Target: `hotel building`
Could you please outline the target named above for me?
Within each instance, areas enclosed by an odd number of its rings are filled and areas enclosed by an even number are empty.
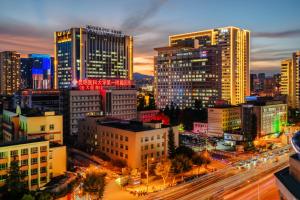
[[[244,103],[245,99],[250,93],[250,77],[249,70],[250,48],[250,32],[236,27],[226,27],[169,36],[169,47],[154,48],[158,52],[154,59],[154,76],[155,94],[158,104],[158,108],[163,108],[172,101],[182,108],[192,106],[196,99],[202,100],[205,106],[209,106],[213,104],[215,100],[222,99],[227,101],[233,105]]]
[[[14,51],[3,51],[5,52],[0,52],[0,75],[1,73],[0,80],[0,94],[3,95],[11,95],[20,89],[20,54]]]
[[[148,158],[156,162],[167,157],[168,149],[168,132],[169,128],[159,123],[145,123],[129,121],[124,121],[105,119],[98,117],[88,117],[81,121],[80,122],[79,127],[80,131],[79,132],[78,143],[89,148],[90,151],[99,151],[116,160],[120,159],[125,160],[128,166],[134,169],[145,167]],[[178,126],[173,127],[175,137],[175,146],[178,146]]]
[[[3,132],[3,138],[4,142],[35,139],[38,138],[42,138],[58,144],[63,144],[63,115],[57,115],[53,112],[43,112],[45,113],[37,112],[33,113],[29,111],[22,113],[22,111],[17,109],[17,112],[13,112],[8,110],[3,110],[3,118],[2,122]]]
[[[230,106],[226,107],[220,107],[208,108],[208,124],[207,133],[209,136],[216,137],[223,137],[224,133],[225,132],[232,131],[240,128],[241,124],[241,112],[240,107],[234,106]]]
[[[288,106],[295,109],[296,108],[300,109],[300,51],[296,51],[298,52],[293,53],[292,58],[284,60],[281,61],[281,72],[280,89],[280,93],[288,96]]]
[[[87,27],[71,28],[67,30],[54,33],[55,52],[54,53],[54,74],[55,72],[54,88],[69,88],[77,85],[77,80],[90,79],[108,79],[106,78],[128,79],[132,80],[133,68],[133,37],[125,35],[120,31],[113,30],[92,26],[85,26]]]
[[[0,145],[0,186],[3,186],[7,177],[7,174],[10,167],[12,161],[16,160],[19,164],[21,172],[24,176],[24,182],[28,187],[29,190],[34,190],[42,187],[49,182],[51,178],[62,175],[66,172],[66,147],[57,145],[53,146],[47,141],[40,139],[36,139],[27,141],[13,142],[9,143]]]

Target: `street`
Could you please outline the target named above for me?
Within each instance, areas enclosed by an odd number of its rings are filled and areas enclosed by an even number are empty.
[[[146,199],[184,199],[188,200],[193,199],[197,200],[202,199],[216,199],[220,198],[223,199],[226,195],[231,193],[242,188],[243,186],[247,186],[250,182],[267,175],[271,174],[280,169],[287,166],[288,158],[288,153],[282,153],[284,148],[280,148],[267,152],[269,156],[265,158],[265,153],[260,155],[256,162],[254,162],[258,164],[251,164],[253,159],[243,162],[249,167],[235,167],[231,166],[229,167],[206,175],[188,183],[184,183],[182,184],[158,193],[152,194],[146,197]],[[265,160],[262,163],[261,160]],[[233,196],[233,200],[234,198],[237,196]],[[238,162],[237,166],[240,164]]]

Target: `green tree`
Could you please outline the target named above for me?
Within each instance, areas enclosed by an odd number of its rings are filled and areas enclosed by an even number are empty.
[[[43,191],[41,191],[36,194],[36,199],[39,200],[53,200],[53,198],[50,193]]]
[[[97,199],[101,199],[103,196],[105,185],[105,179],[106,173],[91,171],[93,172],[88,172],[86,175],[86,177],[83,182],[83,190],[86,194],[87,193],[93,197],[91,198]]]
[[[30,194],[24,194],[21,200],[35,200],[35,197]]]
[[[202,157],[203,156],[201,156],[197,154],[196,154],[192,156],[192,160],[193,164],[197,166],[198,167],[197,171],[197,175],[199,175],[199,172],[202,165],[204,161]]]
[[[170,127],[168,131],[168,157],[170,158],[174,158],[175,154],[175,135],[172,127]]]
[[[192,156],[196,155],[195,154],[195,151],[191,148],[187,146],[181,145],[180,146],[176,148],[175,153],[177,155],[184,155],[184,156],[192,158]]]
[[[183,179],[183,175],[182,173],[187,171],[191,169],[192,168],[192,164],[193,164],[191,159],[189,159],[191,158],[186,156],[182,154],[180,155],[176,155],[172,161],[172,169],[175,175],[176,174],[181,174],[182,179]]]
[[[156,108],[155,98],[154,98],[153,94],[149,94],[149,101],[148,110],[155,110]]]
[[[10,168],[9,169],[7,178],[5,183],[5,187],[6,187],[8,192],[11,199],[20,199],[23,195],[24,193],[28,191],[26,188],[24,181],[24,176],[21,171],[19,165],[19,161],[14,157],[10,164]]]
[[[144,95],[139,95],[138,98],[138,102],[137,109],[138,111],[142,111],[145,110],[145,99]]]
[[[167,161],[164,161],[157,163],[155,170],[155,174],[158,176],[161,176],[163,180],[164,186],[165,188],[166,181],[169,175],[172,164],[169,160],[165,160]]]

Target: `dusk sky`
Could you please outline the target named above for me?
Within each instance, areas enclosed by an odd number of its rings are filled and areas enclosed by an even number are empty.
[[[0,8],[0,51],[7,50],[14,50],[20,52],[24,56],[29,53],[47,53],[53,55],[53,32],[86,25],[87,24],[122,30],[127,34],[134,36],[134,71],[146,74],[153,74],[153,57],[155,53],[153,48],[168,45],[168,35],[226,26],[237,26],[251,31],[251,72],[265,72],[269,74],[280,72],[280,59],[290,57],[293,52],[300,48],[300,0],[168,0],[98,0],[6,0],[2,0]]]

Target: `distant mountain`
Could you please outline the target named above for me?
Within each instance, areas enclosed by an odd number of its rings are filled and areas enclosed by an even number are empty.
[[[134,80],[138,80],[150,78],[153,78],[153,76],[149,75],[147,75],[139,73],[133,73],[133,78]]]

